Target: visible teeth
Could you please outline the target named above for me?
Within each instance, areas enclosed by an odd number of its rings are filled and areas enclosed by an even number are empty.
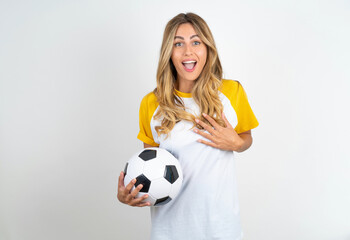
[[[184,61],[186,62],[182,62],[185,63],[196,63],[196,61]]]
[[[189,63],[183,63],[183,65],[184,65],[186,69],[191,69],[189,70],[193,69],[196,64],[196,62],[193,62]]]

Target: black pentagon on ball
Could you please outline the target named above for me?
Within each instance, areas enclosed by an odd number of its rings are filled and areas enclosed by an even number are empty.
[[[154,205],[155,206],[164,205],[170,201],[173,200],[168,196],[160,199],[157,199]]]
[[[145,161],[146,161],[156,158],[157,152],[156,150],[144,150],[143,152],[139,154],[139,157]]]
[[[124,169],[124,176],[128,175],[127,174],[128,162],[127,162]]]
[[[169,182],[172,184],[177,180],[179,176],[178,172],[176,168],[176,166],[172,165],[166,165],[164,174],[164,178]]]
[[[136,180],[135,187],[136,187],[140,184],[144,185],[143,186],[141,190],[139,191],[141,192],[145,192],[146,194],[149,190],[151,183],[151,181],[144,175],[142,174],[137,177],[136,176]]]

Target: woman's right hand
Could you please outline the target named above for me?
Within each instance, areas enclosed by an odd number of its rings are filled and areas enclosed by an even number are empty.
[[[142,197],[136,198],[136,196],[142,188],[143,186],[144,185],[140,184],[132,191],[131,190],[136,182],[136,179],[133,179],[125,188],[124,181],[124,173],[123,170],[120,174],[118,182],[118,193],[117,197],[119,201],[125,204],[132,206],[139,207],[150,206],[150,202],[141,202],[144,200],[148,197],[148,194],[143,195]]]

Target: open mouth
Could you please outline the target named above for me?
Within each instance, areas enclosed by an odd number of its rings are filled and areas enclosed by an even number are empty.
[[[195,67],[197,62],[195,61],[184,61],[186,62],[182,62],[182,63],[184,66],[186,70],[193,70]]]

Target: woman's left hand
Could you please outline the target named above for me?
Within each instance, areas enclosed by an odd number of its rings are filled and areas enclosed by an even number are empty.
[[[224,150],[233,151],[240,151],[240,150],[244,143],[244,140],[240,137],[226,118],[223,112],[222,117],[226,124],[226,128],[221,126],[212,118],[208,115],[203,113],[203,116],[210,122],[212,126],[209,125],[198,119],[195,121],[202,126],[206,130],[211,134],[203,132],[196,128],[193,131],[208,139],[212,141],[212,142],[205,141],[199,138],[197,141],[204,144],[217,148]]]

